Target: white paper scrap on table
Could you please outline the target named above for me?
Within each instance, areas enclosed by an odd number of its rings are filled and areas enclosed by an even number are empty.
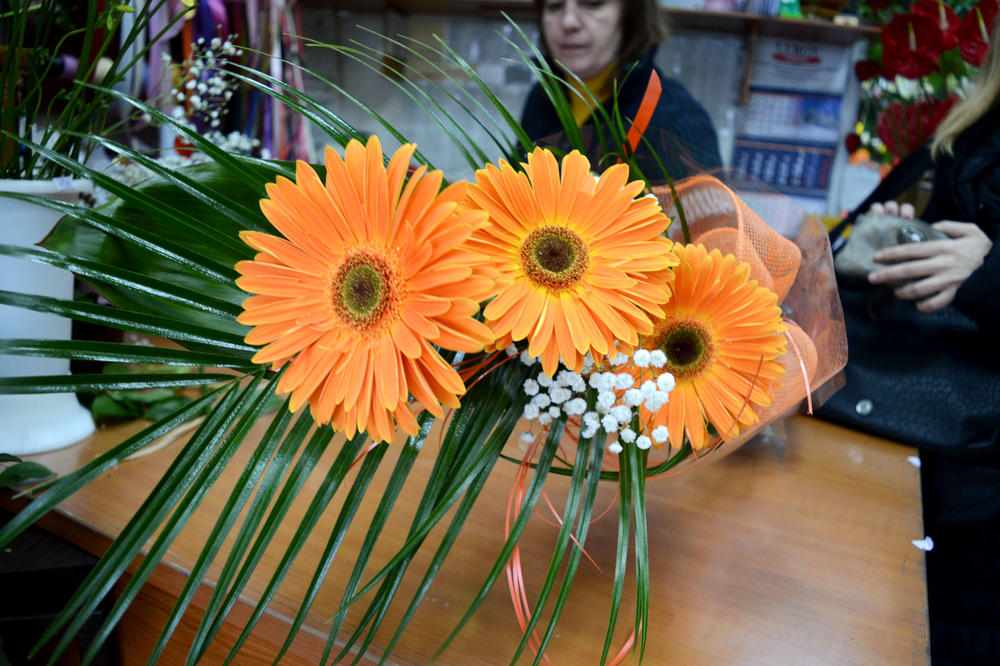
[[[908,456],[907,459],[914,467],[921,468],[921,459],[917,456]]]
[[[923,539],[919,540],[913,540],[912,544],[919,549],[925,551],[930,551],[934,548],[934,543],[932,538],[928,536]]]

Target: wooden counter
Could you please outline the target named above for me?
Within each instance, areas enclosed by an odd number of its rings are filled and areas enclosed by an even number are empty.
[[[792,417],[787,426],[789,439],[785,452],[753,443],[720,460],[650,484],[648,498],[651,569],[650,629],[645,664],[925,664],[929,659],[923,553],[910,542],[922,538],[918,471],[907,459],[915,450],[805,417]],[[503,517],[514,466],[500,461],[444,567],[389,663],[425,664],[461,616],[502,544]],[[63,538],[97,554],[122,527],[175,453],[169,448],[142,459],[126,462],[64,503],[43,525]],[[554,664],[596,664],[605,630],[618,523],[613,511],[592,526],[586,548],[601,570],[584,559],[548,654]],[[123,620],[118,635],[125,665],[143,663],[170,608],[226,494],[212,491]],[[520,633],[501,577],[481,609],[437,663],[460,665],[508,663]],[[303,632],[282,664],[316,664],[323,645],[325,621],[335,612],[356,551],[391,465],[384,463],[334,565]],[[264,620],[237,660],[240,665],[270,663],[322,550],[331,521],[321,525],[286,580]],[[535,517],[520,544],[529,593],[540,586],[557,529]],[[60,471],[72,469],[119,441],[137,425],[128,424],[101,432],[75,447],[33,458]],[[386,643],[430,556],[418,556],[375,644]],[[178,664],[210,590],[204,585],[161,664]],[[250,607],[239,606],[205,663],[220,663],[225,641],[232,641]],[[403,517],[387,530],[376,553],[384,557],[402,541]],[[556,509],[561,509],[566,479],[550,477],[546,489]],[[430,469],[433,447],[428,443],[413,474],[423,479]],[[632,608],[627,580],[619,642],[625,639]],[[400,507],[414,506],[420,485],[411,481],[404,489]],[[613,502],[614,487],[606,483],[597,502],[598,512]],[[268,572],[281,554],[273,547],[260,568]],[[260,593],[265,581],[259,575],[248,590],[248,598]],[[224,478],[235,478],[244,466],[238,456]],[[301,510],[310,495],[306,490],[293,510]],[[363,608],[359,606],[347,619],[356,622]],[[309,481],[313,489],[322,475],[317,471]],[[17,506],[6,494],[0,504]]]

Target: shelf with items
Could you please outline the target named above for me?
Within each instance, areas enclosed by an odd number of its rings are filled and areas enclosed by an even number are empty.
[[[871,38],[878,34],[878,28],[870,26],[851,26],[816,20],[787,18],[749,14],[740,12],[723,12],[704,10],[672,8],[663,8],[674,29],[736,33],[845,45],[850,45],[857,41]]]
[[[870,26],[847,26],[819,20],[786,18],[733,12],[663,7],[663,11],[675,29],[737,33],[754,33],[760,35],[847,45],[859,40],[870,38],[878,33],[878,29]],[[534,13],[533,0],[305,0],[305,4],[352,11],[394,11],[404,13],[436,13],[489,15],[503,11],[519,20]]]

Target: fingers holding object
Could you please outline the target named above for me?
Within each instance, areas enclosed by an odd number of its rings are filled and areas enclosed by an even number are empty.
[[[897,282],[927,277],[940,271],[939,261],[935,258],[922,259],[906,261],[869,273],[868,279],[871,284],[880,284]]]

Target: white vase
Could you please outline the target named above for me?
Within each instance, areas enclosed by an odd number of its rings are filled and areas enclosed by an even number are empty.
[[[46,394],[0,395],[0,453],[26,455],[55,450],[78,442],[93,433],[95,428],[90,412],[80,405],[74,392]],[[41,295],[68,300],[73,298],[73,275],[69,271],[0,255],[0,290]],[[0,198],[0,244],[34,246],[47,235],[61,215],[48,208],[9,198]],[[71,339],[71,320],[50,314],[0,305],[0,338],[62,339]],[[88,182],[65,179],[26,181],[0,179],[0,191],[17,192],[67,201],[76,201],[82,192],[91,190]],[[69,375],[69,359],[0,355],[0,377],[55,375]]]

